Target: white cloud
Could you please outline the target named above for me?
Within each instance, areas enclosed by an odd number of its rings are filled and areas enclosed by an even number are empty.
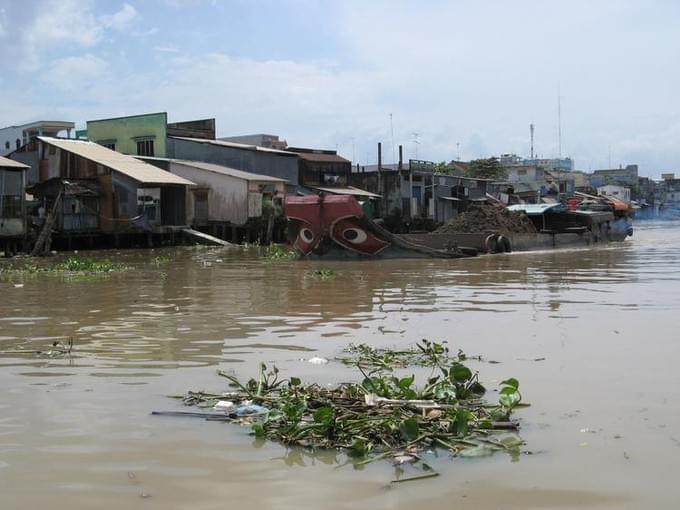
[[[221,135],[273,131],[295,144],[334,148],[351,157],[353,138],[357,160],[375,160],[375,144],[381,140],[388,163],[392,158],[389,114],[393,112],[395,144],[404,144],[407,158],[415,155],[412,132],[419,132],[418,157],[436,160],[454,158],[458,141],[463,159],[507,152],[529,153],[528,123],[536,124],[536,152],[547,157],[557,155],[557,89],[562,86],[562,154],[574,157],[578,167],[585,169],[606,165],[608,146],[612,149],[612,164],[640,163],[644,172],[675,166],[680,159],[678,140],[680,104],[676,99],[680,69],[669,65],[680,52],[680,41],[676,29],[680,8],[649,9],[641,2],[619,3],[574,0],[569,5],[516,2],[464,3],[432,0],[425,6],[406,2],[346,1],[321,10],[323,28],[310,28],[334,41],[327,50],[293,48],[289,54],[280,49],[281,34],[299,42],[296,33],[283,31],[268,41],[266,19],[255,21],[264,31],[235,41],[219,35],[214,24],[205,36],[184,44],[186,33],[172,32],[162,10],[154,21],[170,38],[136,38],[133,50],[115,31],[125,29],[125,37],[136,37],[144,27],[134,6],[118,3],[109,17],[95,14],[93,1],[41,0],[30,7],[23,24],[16,22],[18,9],[6,6],[8,23],[0,16],[0,26],[10,33],[0,44],[0,59],[9,66],[25,60],[23,51],[39,63],[53,48],[83,55],[49,63],[40,86],[50,83],[63,94],[48,96],[39,88],[25,108],[62,109],[65,117],[77,120],[156,110],[168,111],[173,120],[215,116]],[[166,0],[164,4],[179,7],[195,5],[201,0]],[[271,60],[247,58],[253,54],[285,55]],[[206,8],[191,13],[210,25]],[[239,59],[224,52],[208,54],[209,48],[229,48]],[[2,75],[6,98],[12,75]],[[34,20],[40,15],[55,24],[52,28]],[[27,97],[17,82],[16,97]],[[108,46],[109,36],[117,43],[115,49]],[[278,47],[267,54],[267,44]]]
[[[176,47],[168,45],[166,46],[155,46],[151,49],[154,51],[164,53],[179,53],[179,51]]]
[[[6,36],[8,32],[6,27],[7,19],[6,11],[4,8],[0,8],[0,38],[2,38]]]
[[[107,28],[112,28],[119,31],[124,30],[129,27],[138,16],[138,11],[131,5],[126,2],[119,11],[111,15],[100,16],[100,19],[103,26]]]
[[[92,0],[42,0],[33,4],[27,4],[25,11],[14,10],[14,26],[7,24],[5,9],[0,10],[0,36],[11,29],[16,38],[16,42],[8,47],[0,48],[0,53],[12,56],[11,62],[23,71],[34,71],[39,68],[43,54],[49,50],[65,46],[92,48],[101,42],[107,30],[124,31],[131,27],[139,16],[137,10],[127,2],[116,12],[110,15],[96,16],[94,10],[95,6]]]
[[[109,64],[104,60],[91,54],[87,54],[82,56],[68,57],[54,60],[49,65],[41,78],[46,88],[54,88],[71,93],[78,91],[79,94],[92,87],[97,87],[99,83],[107,84],[106,83],[110,75],[109,70]]]
[[[197,6],[197,5],[201,4],[204,0],[163,0],[163,3],[168,6],[174,8],[179,9]],[[211,0],[208,2],[212,5],[216,4],[216,0]]]
[[[74,0],[47,0],[37,6],[35,16],[31,22],[20,31],[20,44],[18,49],[23,53],[17,60],[20,69],[34,71],[40,66],[40,55],[43,50],[62,44],[74,44],[86,47],[94,46],[102,37],[102,27],[92,12],[90,2]]]
[[[25,42],[36,48],[49,46],[57,43],[72,42],[84,46],[92,46],[100,40],[102,33],[101,27],[91,10],[89,3],[76,0],[48,0],[38,8],[37,16],[24,34]]]

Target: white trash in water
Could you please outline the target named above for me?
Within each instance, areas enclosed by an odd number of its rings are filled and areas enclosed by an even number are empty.
[[[213,410],[227,412],[235,408],[235,406],[234,402],[228,401],[219,401],[213,406]]]
[[[313,357],[308,360],[308,362],[312,364],[319,365],[327,364],[328,362],[328,360],[324,358],[318,357]]]

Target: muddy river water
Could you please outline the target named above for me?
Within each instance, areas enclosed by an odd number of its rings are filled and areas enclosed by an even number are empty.
[[[134,269],[106,277],[70,278],[52,274],[0,276],[0,508],[99,509],[141,508],[156,509],[289,508],[370,509],[413,508],[535,509],[542,508],[679,508],[680,500],[680,223],[639,223],[634,237],[624,243],[578,250],[501,255],[461,260],[318,261],[271,261],[254,258],[238,250],[194,248],[90,253],[91,257],[116,257]],[[326,383],[354,378],[352,371],[340,364],[314,365],[304,361],[314,356],[332,358],[350,341],[389,347],[409,345],[422,338],[448,340],[451,346],[501,363],[470,362],[490,388],[509,375],[519,378],[528,407],[518,413],[528,454],[515,463],[507,456],[450,460],[444,451],[430,461],[443,476],[386,488],[394,469],[385,461],[358,468],[338,465],[342,458],[329,452],[315,455],[253,440],[246,428],[196,419],[151,416],[149,411],[180,409],[182,404],[165,396],[193,389],[227,390],[216,369],[225,369],[245,378],[254,375],[259,361],[275,362],[283,373]],[[72,357],[48,359],[14,351],[48,349],[52,341],[72,336],[76,345]],[[311,275],[320,267],[335,269],[336,277],[327,281]]]

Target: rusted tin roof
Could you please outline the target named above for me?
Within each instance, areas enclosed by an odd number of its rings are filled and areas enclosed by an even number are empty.
[[[52,138],[48,137],[37,137],[41,141],[109,168],[143,184],[162,184],[193,185],[193,182],[158,168],[148,163],[139,160],[131,156],[114,151],[92,142],[80,140]]]

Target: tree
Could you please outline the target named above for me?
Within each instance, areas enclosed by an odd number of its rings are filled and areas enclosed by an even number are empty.
[[[451,168],[448,164],[447,162],[443,161],[434,165],[434,173],[441,174],[450,174],[451,172]]]
[[[507,172],[496,157],[489,158],[472,160],[469,165],[468,173],[469,177],[498,180],[504,180],[507,176]]]

